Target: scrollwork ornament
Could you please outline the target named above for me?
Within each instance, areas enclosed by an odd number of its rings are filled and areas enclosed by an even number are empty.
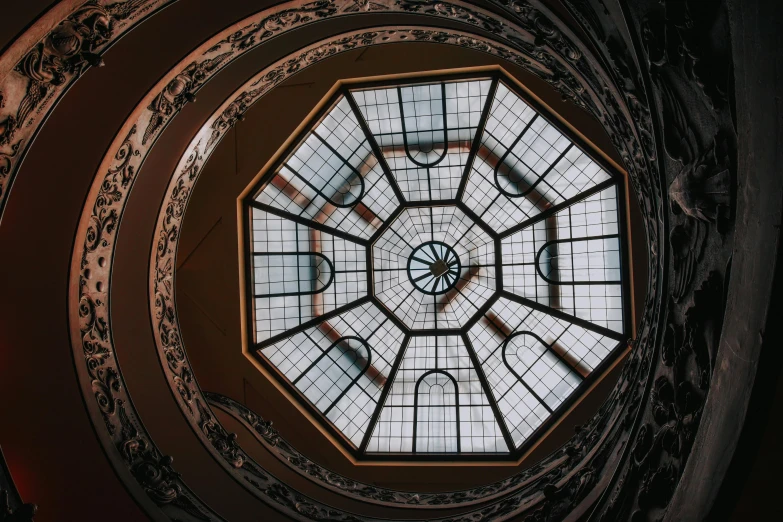
[[[0,211],[1,209],[1,204],[7,190],[7,184],[4,182],[8,179],[12,169],[12,162],[19,152],[22,142],[22,140],[11,146],[9,153],[0,152]],[[0,124],[0,135],[2,135],[2,124]]]
[[[245,406],[225,396],[206,392],[205,396],[210,404],[223,410],[235,417],[254,433],[262,444],[279,459],[288,463],[302,475],[318,481],[325,487],[360,500],[373,500],[383,504],[396,505],[443,507],[469,505],[477,501],[488,502],[494,494],[503,492],[510,485],[505,482],[490,484],[466,490],[447,493],[401,492],[360,482],[331,471],[308,458],[302,454],[281,437],[270,421],[265,421]],[[558,452],[552,462],[538,464],[521,473],[514,476],[513,481],[519,487],[524,486],[530,489],[542,481],[551,480],[562,472],[555,466],[569,458],[568,451]]]
[[[665,322],[661,327],[660,357],[648,359],[653,379],[645,399],[647,406],[638,419],[631,457],[618,470],[607,501],[599,510],[602,520],[630,519],[636,521],[659,519],[666,510],[689,458],[711,379],[723,311],[732,240],[735,141],[732,117],[726,108],[726,82],[730,82],[731,61],[727,48],[725,7],[721,1],[699,4],[699,17],[691,16],[694,2],[627,3],[621,11],[641,45],[638,51],[642,70],[636,72],[632,58],[623,54],[622,49],[634,50],[633,42],[623,42],[620,33],[611,25],[607,7],[596,0],[566,0],[572,12],[578,10],[589,34],[603,35],[598,44],[610,62],[615,64],[614,73],[638,94],[642,92],[660,108],[652,111],[660,137],[645,129],[642,142],[647,149],[657,148],[668,198],[664,223],[669,222],[668,236],[672,262]],[[638,188],[644,193],[651,183],[640,183]],[[647,78],[647,83],[635,81],[635,77]]]
[[[337,13],[341,7],[340,3],[332,0],[318,0],[293,8],[284,9],[279,12],[269,15],[256,22],[251,23],[232,33],[227,37],[219,41],[209,50],[214,50],[226,45],[235,50],[242,51],[255,47],[265,40],[279,33],[297,25],[301,25],[330,17]],[[354,7],[349,5],[347,9]]]
[[[146,145],[149,140],[163,128],[173,114],[178,111],[188,102],[195,102],[196,98],[194,93],[208,77],[210,73],[219,67],[232,53],[226,52],[206,60],[194,62],[187,66],[184,70],[168,83],[165,89],[157,95],[148,108],[152,113],[142,139],[142,145]]]
[[[17,171],[39,128],[68,87],[90,68],[103,66],[102,52],[110,45],[136,24],[174,0],[122,0],[111,2],[100,0],[91,0],[78,7],[55,26],[28,50],[4,78],[0,79],[0,91],[5,93],[0,100],[0,218]],[[34,27],[27,32],[34,32]]]

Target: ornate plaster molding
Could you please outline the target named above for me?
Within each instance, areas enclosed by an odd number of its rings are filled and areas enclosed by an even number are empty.
[[[101,55],[115,42],[131,29],[175,0],[95,0],[83,1],[63,0],[53,7],[3,52],[0,58],[0,221],[14,180],[25,156],[37,133],[62,96],[89,68],[103,66]]]
[[[332,471],[306,457],[282,437],[273,426],[271,421],[266,421],[244,405],[224,395],[204,391],[204,396],[211,407],[215,407],[227,413],[242,423],[268,452],[304,477],[322,487],[357,500],[399,507],[406,506],[417,508],[445,508],[467,506],[494,500],[507,484],[501,482],[482,486],[473,489],[444,493],[410,492],[393,490],[358,481]],[[547,479],[550,471],[570,457],[565,451],[560,451],[557,458],[552,460],[549,466],[534,466],[515,476],[519,489],[530,487],[542,479]]]
[[[736,120],[729,95],[732,87],[729,29],[726,7],[722,2],[697,3],[632,1],[620,3],[597,0],[566,0],[565,4],[600,51],[617,83],[647,94],[653,109],[654,136],[658,151],[661,183],[668,186],[668,229],[670,286],[664,339],[652,375],[653,384],[647,409],[641,417],[630,456],[614,477],[605,500],[597,511],[608,519],[633,517],[644,520],[658,517],[700,519],[705,515],[684,516],[682,496],[673,508],[671,502],[699,438],[701,422],[711,402],[727,403],[737,399],[725,396],[724,386],[711,387],[716,368],[727,365],[732,355],[718,354],[719,337],[732,338],[723,323],[729,295],[735,216],[741,209],[737,200]],[[685,484],[691,489],[703,480],[691,478]],[[629,27],[617,27],[616,19],[629,20]],[[702,502],[697,509],[706,509]]]

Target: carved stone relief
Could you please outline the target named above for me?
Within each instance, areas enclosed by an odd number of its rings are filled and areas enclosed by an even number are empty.
[[[322,487],[359,500],[389,505],[404,505],[419,508],[444,508],[485,503],[494,499],[508,488],[507,484],[500,482],[462,491],[445,493],[413,492],[396,491],[357,481],[323,467],[298,451],[279,434],[270,421],[266,421],[240,403],[223,395],[205,392],[204,395],[211,406],[216,407],[228,413],[238,420],[255,435],[257,440],[274,456],[287,464],[299,473]],[[515,476],[515,487],[528,489],[533,488],[543,480],[548,481],[552,479],[557,466],[570,457],[565,449],[558,452],[556,457],[546,464],[534,466]]]
[[[664,514],[689,458],[709,388],[723,319],[733,237],[733,196],[736,169],[734,125],[726,92],[731,81],[725,6],[720,2],[700,2],[692,17],[693,2],[638,2],[623,5],[622,14],[635,24],[628,28],[636,51],[636,58],[643,66],[636,81],[638,91],[646,91],[660,109],[653,111],[661,166],[662,183],[668,184],[668,211],[663,217],[669,225],[669,290],[666,305],[665,328],[658,357],[653,359],[648,403],[639,420],[628,459],[615,475],[607,501],[597,511],[603,520],[658,520]],[[598,2],[569,2],[572,11],[601,13]],[[605,27],[585,29],[593,35],[612,32]],[[583,24],[591,17],[582,17]]]
[[[75,81],[91,67],[103,66],[101,55],[109,46],[130,29],[174,0],[89,0],[75,10],[29,50],[5,78],[0,78],[0,215],[1,219],[12,183],[26,152],[38,130],[59,99]]]

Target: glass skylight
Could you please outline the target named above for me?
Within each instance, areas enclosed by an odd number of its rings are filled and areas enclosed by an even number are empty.
[[[503,76],[494,73],[483,77],[419,80],[343,88],[262,181],[246,204],[248,220],[248,299],[252,350],[358,457],[383,458],[514,458],[556,419],[617,354],[629,327],[620,175],[599,164],[589,150]]]

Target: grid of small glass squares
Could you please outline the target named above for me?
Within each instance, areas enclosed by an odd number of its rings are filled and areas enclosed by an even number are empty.
[[[435,207],[411,207],[404,209],[381,235],[373,246],[373,266],[374,294],[390,311],[396,315],[411,329],[460,328],[473,316],[496,290],[494,240],[460,209],[454,206],[439,206]],[[451,247],[458,257],[461,268],[459,278],[453,287],[445,293],[434,295],[425,294],[413,282],[407,269],[410,258],[420,246],[432,241],[441,242]]]
[[[521,446],[530,436],[576,388],[585,376],[589,375],[618,345],[617,340],[599,334],[567,321],[501,297],[481,319],[470,328],[467,335],[485,373],[488,383],[516,446]]]
[[[619,337],[599,334],[591,325],[624,332],[618,194],[609,174],[498,78],[446,81],[344,91],[293,148],[252,198],[250,259],[255,341],[259,353],[360,453],[507,453],[519,449],[617,347]],[[438,296],[418,292],[406,270],[411,253],[421,244],[441,240],[459,256],[462,273],[453,288]],[[546,312],[546,307],[586,321],[576,322]],[[432,335],[418,330],[455,332]],[[508,291],[520,298],[507,300]]]
[[[568,200],[610,178],[609,174],[500,81],[481,138],[481,145],[474,160],[463,199],[490,227],[501,233],[516,224],[534,217],[552,207]]]
[[[358,244],[257,209],[252,209],[253,240],[251,261],[253,273],[253,300],[255,304],[255,322],[256,342],[260,342],[282,333],[361,297],[367,295],[366,250]]]
[[[460,336],[424,336],[411,338],[369,441],[367,452],[380,453],[396,452],[447,453],[461,452],[466,453],[480,452],[505,453],[508,449],[476,370]]]
[[[382,226],[391,213],[399,204],[380,163],[372,152],[371,147],[345,97],[341,97],[323,119],[304,139],[289,158],[279,167],[268,185],[258,196],[256,202],[274,207],[300,217],[317,222],[363,239],[367,239]]]
[[[404,335],[374,304],[367,303],[343,313],[331,320],[325,321],[265,348],[261,352],[318,410],[358,448],[363,438],[402,343]]]
[[[488,95],[491,83],[489,79],[444,82],[363,90],[358,89],[351,92],[407,201],[429,201],[455,198]]]
[[[534,223],[502,240],[503,284],[504,288],[521,296],[617,332],[623,332],[623,296],[621,280],[619,235],[620,229],[616,186],[612,186],[566,207],[548,218]]]

